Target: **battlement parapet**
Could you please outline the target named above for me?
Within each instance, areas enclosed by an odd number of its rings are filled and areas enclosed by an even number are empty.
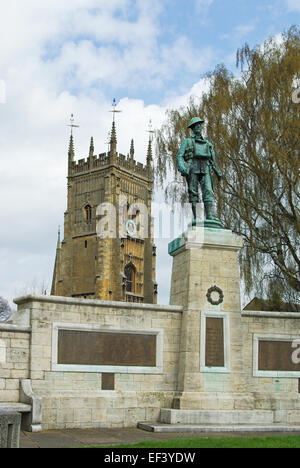
[[[89,156],[91,157],[81,159],[77,161],[73,161],[70,168],[70,175],[75,175],[110,165],[110,153],[103,153],[97,156]],[[144,177],[148,177],[148,166],[136,161],[129,156],[126,156],[118,152],[115,159],[115,164],[119,167],[140,175]]]
[[[99,155],[81,159],[76,162],[77,161],[72,161],[71,171],[71,175],[75,175],[79,173],[88,171],[105,166],[109,165],[109,157],[107,153],[103,153]]]
[[[146,166],[141,163],[136,161],[132,158],[128,156],[126,158],[126,156],[122,154],[118,154],[117,159],[117,163],[120,167],[128,170],[137,174],[139,174],[145,177],[149,176],[148,175],[148,170],[147,166]]]

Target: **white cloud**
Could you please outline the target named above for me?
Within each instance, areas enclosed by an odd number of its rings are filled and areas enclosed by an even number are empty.
[[[6,100],[6,85],[4,81],[2,80],[0,80],[0,104],[4,104]]]
[[[293,11],[300,12],[300,0],[285,0],[285,2],[289,10],[289,11]]]
[[[195,10],[196,12],[199,16],[200,21],[204,22],[203,23],[207,21],[208,14],[210,9],[214,2],[214,0],[195,0]]]
[[[133,0],[61,0],[28,1],[11,0],[2,7],[0,21],[0,81],[5,83],[7,101],[0,105],[0,179],[1,247],[0,294],[11,300],[36,278],[38,282],[51,282],[58,224],[63,225],[63,216],[66,206],[66,178],[69,131],[67,127],[69,116],[73,112],[80,127],[75,134],[75,149],[77,159],[88,156],[90,137],[94,136],[96,153],[106,152],[107,134],[111,127],[111,96],[105,95],[105,87],[126,89],[142,87],[152,89],[168,80],[184,66],[187,72],[201,72],[212,57],[211,50],[197,51],[187,38],[179,36],[175,44],[159,45],[161,1],[135,0],[135,15],[128,7]],[[125,96],[118,105],[122,112],[117,118],[118,150],[123,153],[129,152],[131,138],[135,139],[136,159],[145,163],[148,138],[148,121],[152,119],[154,128],[159,128],[165,117],[166,107],[186,103],[189,93],[186,88],[179,97],[172,94],[167,95],[164,104],[148,105],[141,99],[131,99]],[[202,83],[191,90],[196,93],[202,87]]]
[[[177,95],[169,95],[164,102],[165,107],[169,109],[178,108],[185,106],[189,103],[190,97],[192,97],[196,99],[200,99],[203,93],[207,92],[209,89],[209,78],[203,78],[193,85],[193,87],[183,94],[179,96]]]
[[[109,3],[103,0],[51,1],[41,2],[30,0],[19,5],[19,0],[12,0],[2,9],[0,21],[0,42],[5,45],[0,52],[0,78],[8,83],[18,76],[22,77],[23,86],[35,86],[35,83],[43,83],[55,92],[60,92],[66,89],[84,89],[95,86],[99,88],[103,86],[141,89],[162,87],[164,83],[175,75],[180,77],[183,66],[186,73],[204,72],[212,57],[210,47],[200,51],[185,37],[179,35],[174,44],[160,43],[161,26],[158,18],[162,7],[158,0],[115,0]],[[129,13],[133,8],[136,4],[134,19],[130,18]]]
[[[205,8],[209,8],[214,2],[214,0],[195,0],[196,5],[198,9]]]
[[[175,73],[177,68],[182,74],[183,69],[185,71],[200,72],[206,70],[211,62],[213,56],[213,52],[211,48],[207,47],[203,49],[195,49],[187,37],[179,37],[171,47],[163,47],[162,50],[163,66],[167,73]]]
[[[68,117],[71,112],[75,113],[76,121],[81,127],[74,132],[76,159],[87,157],[88,153],[90,137],[94,136],[96,154],[107,150],[106,142],[107,134],[111,127],[110,101],[102,98],[98,101],[84,95],[75,97],[66,92],[54,97],[52,93],[42,88],[34,87],[21,101],[15,102],[15,96],[10,96],[11,102],[0,107],[0,119],[5,124],[0,133],[1,162],[0,173],[1,250],[0,255],[2,267],[0,273],[1,294],[11,300],[31,285],[35,277],[38,284],[45,282],[50,286],[55,252],[57,228],[58,224],[63,225],[63,214],[66,208],[66,187],[67,153],[69,138]],[[151,118],[154,128],[159,128],[164,121],[166,109],[186,104],[191,94],[197,94],[205,88],[205,83],[201,81],[181,97],[172,96],[162,105],[145,105],[143,100],[124,98],[120,101],[118,107],[123,112],[117,116],[118,150],[126,155],[129,151],[131,138],[135,140],[136,159],[145,163],[148,138],[148,123]],[[157,276],[160,283],[160,301],[167,302],[169,284],[162,282],[164,278],[161,273]],[[163,254],[163,247],[158,243],[159,254],[158,261],[158,269],[164,272],[165,264],[170,266],[170,259]]]
[[[254,31],[256,27],[256,21],[253,21],[252,23],[246,24],[236,26],[230,33],[221,34],[219,39],[229,40],[234,39],[240,41],[246,36]]]
[[[256,24],[254,23],[249,23],[251,24],[240,25],[235,28],[236,37],[241,38],[247,35],[255,30],[256,26]]]

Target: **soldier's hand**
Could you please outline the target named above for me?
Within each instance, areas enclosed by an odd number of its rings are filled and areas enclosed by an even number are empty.
[[[181,167],[179,170],[179,171],[183,177],[187,177],[189,174],[189,170],[185,167]]]

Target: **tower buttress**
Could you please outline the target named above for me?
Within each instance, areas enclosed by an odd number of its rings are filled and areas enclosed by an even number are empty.
[[[115,121],[113,121],[112,126],[111,136],[110,145],[110,163],[113,164],[116,162],[117,150],[117,137],[116,130]]]
[[[91,159],[94,155],[94,140],[92,136],[91,139],[89,152],[89,156]]]
[[[70,125],[68,125],[71,129],[71,133],[69,146],[68,157],[68,175],[71,175],[72,171],[73,164],[75,157],[74,147],[73,134],[73,129],[75,128],[79,128],[79,126],[74,124],[75,121],[74,116],[75,115],[71,114]]]
[[[153,179],[152,178],[153,176],[153,170],[152,166],[153,160],[152,145],[152,141],[150,137],[149,142],[147,156],[147,166],[149,178]]]
[[[135,150],[134,147],[134,141],[132,138],[131,142],[130,153],[130,158],[133,159],[134,159]]]
[[[58,295],[58,291],[56,290],[59,279],[60,274],[61,260],[61,243],[60,232],[60,228],[59,226],[56,254],[55,264],[54,268],[52,284],[51,295]]]
[[[122,111],[116,110],[114,102],[113,117],[108,152],[95,157],[94,137],[90,141],[88,158],[75,160],[73,128],[77,127],[71,117],[71,134],[68,153],[69,170],[68,175],[67,212],[65,212],[64,237],[62,244],[59,231],[53,277],[52,295],[107,300],[154,303],[156,299],[155,288],[155,258],[153,254],[154,243],[151,234],[151,206],[153,185],[152,168],[152,139],[150,138],[147,154],[147,161],[145,165],[135,161],[134,140],[131,141],[129,159],[123,154],[117,153],[117,136],[115,114]],[[142,212],[130,213],[129,208],[135,204],[140,204],[148,207],[148,233],[143,235],[141,229],[143,225]],[[120,205],[121,198],[126,198],[126,205],[123,211]],[[108,204],[116,209],[110,215],[106,210]],[[136,232],[132,234],[128,226],[136,226]],[[101,235],[101,229],[107,232],[108,236]]]
[[[68,162],[69,174],[71,174],[71,171],[75,156],[74,145],[73,136],[71,133],[70,140],[68,154]]]

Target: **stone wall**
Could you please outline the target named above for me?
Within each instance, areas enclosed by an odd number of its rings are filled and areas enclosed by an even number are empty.
[[[242,348],[240,287],[238,261],[238,253],[242,245],[241,239],[230,231],[221,231],[197,229],[187,232],[185,236],[176,240],[169,245],[169,252],[173,257],[173,262],[171,292],[171,304],[179,304],[184,307],[179,372],[179,381],[178,392],[175,398],[174,408],[184,410],[210,409],[218,410],[243,409],[244,393],[241,352]],[[214,360],[218,360],[221,347],[224,354],[224,365],[217,365],[206,364],[206,324],[211,319],[222,320],[223,331],[223,343],[214,342]],[[209,299],[209,292],[212,287],[217,287],[222,294],[222,300],[215,306]],[[216,299],[220,299],[220,293],[216,293]]]
[[[232,311],[227,309],[227,303],[214,305],[204,300],[200,307],[165,306],[76,299],[60,297],[30,296],[16,300],[18,310],[11,322],[0,326],[0,403],[20,402],[19,386],[21,380],[28,379],[36,396],[42,398],[42,430],[62,428],[89,427],[131,427],[142,421],[158,421],[162,407],[186,410],[233,411],[253,412],[250,419],[260,420],[265,410],[276,423],[300,424],[300,364],[293,369],[291,362],[293,351],[299,359],[300,353],[292,347],[292,342],[300,339],[300,315],[296,313],[238,311],[238,301]],[[151,353],[139,364],[135,363],[121,364],[122,358],[132,346],[129,338],[128,345],[114,353],[114,343],[109,348],[114,359],[120,355],[121,362],[95,364],[94,359],[84,348],[95,350],[89,343],[89,335],[94,340],[95,334],[104,334],[113,340],[119,336],[140,337],[140,342],[150,336],[150,348],[155,341],[155,361]],[[282,363],[290,366],[290,370],[262,370],[258,364],[260,341],[275,343],[287,343],[288,355]],[[207,325],[217,324],[216,336],[221,319],[223,323],[224,354],[214,368],[206,359],[207,348]],[[83,364],[69,361],[62,351],[62,337],[65,332],[84,333],[84,344],[83,353],[88,361]],[[79,357],[77,343],[73,355]],[[218,358],[218,354],[212,353],[212,359]],[[131,360],[135,350],[131,350]],[[221,344],[214,341],[213,346]]]
[[[30,343],[30,329],[26,327],[6,324],[0,324],[0,402],[19,402],[19,382],[23,379],[27,379],[29,375]]]
[[[184,306],[182,325],[178,383],[178,387],[173,406],[175,410],[246,411],[253,411],[253,415],[259,419],[258,412],[262,410],[269,410],[274,421],[280,423],[300,423],[300,362],[295,366],[292,361],[293,342],[300,339],[300,314],[241,311],[240,288],[240,279],[238,254],[243,245],[242,239],[230,231],[222,230],[202,229],[197,227],[187,231],[184,235],[169,244],[169,252],[173,257],[171,293],[171,303]],[[264,368],[259,360],[265,360],[269,367]]]
[[[177,382],[182,307],[177,307],[135,304],[50,297],[27,297],[16,301],[21,312],[24,308],[30,311],[31,329],[30,376],[33,392],[43,399],[42,428],[47,429],[83,427],[123,427],[136,426],[138,421],[158,419],[161,407],[171,407]],[[88,365],[81,367],[64,366],[57,363],[56,355],[57,349],[57,331],[61,328],[72,330],[95,331],[141,333],[157,333],[157,365],[155,369],[132,367],[110,367],[94,368]],[[114,391],[102,390],[102,376],[108,372],[114,375]]]
[[[276,312],[259,312],[243,311],[242,317],[243,355],[243,371],[246,391],[253,397],[249,399],[249,409],[266,410],[273,410],[275,414],[275,422],[283,422],[291,424],[300,423],[300,390],[299,386],[300,372],[286,371],[260,371],[256,368],[258,363],[257,346],[257,340],[272,340],[276,342],[288,341],[289,343],[300,339],[300,313]],[[292,353],[298,349],[290,347],[290,360],[292,360]]]

